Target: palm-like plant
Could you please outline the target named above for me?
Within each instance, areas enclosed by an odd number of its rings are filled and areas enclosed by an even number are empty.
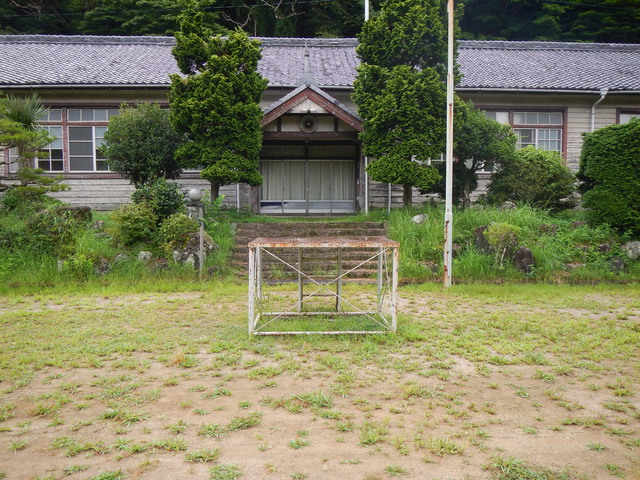
[[[38,151],[46,146],[53,140],[39,122],[48,112],[48,108],[42,105],[40,98],[36,94],[20,98],[10,94],[3,99],[2,115],[8,128],[13,134],[8,146],[17,149],[20,168],[31,168],[34,158],[38,155]]]

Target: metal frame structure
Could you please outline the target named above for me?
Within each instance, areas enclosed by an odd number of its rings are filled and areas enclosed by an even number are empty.
[[[249,275],[248,332],[254,335],[349,334],[382,333],[395,332],[397,328],[397,300],[399,249],[399,243],[384,237],[297,237],[293,238],[257,238],[249,243]],[[297,297],[293,304],[281,311],[269,311],[263,290],[263,255],[268,255],[287,268],[297,276]],[[279,331],[268,330],[266,327],[276,320],[294,317],[299,318],[321,316],[331,321],[335,320],[339,317],[358,316],[379,326],[377,330],[367,330]],[[375,309],[364,309],[345,297],[343,283],[348,275],[373,261],[377,261],[377,283]],[[321,279],[317,276],[304,271],[302,249],[327,249],[335,249],[337,253],[337,273]],[[376,249],[368,258],[349,269],[343,269],[343,250],[363,248]],[[307,300],[316,297],[335,297],[335,310],[303,311],[303,305]],[[297,249],[298,259],[295,265],[285,260],[272,251],[275,249]],[[312,286],[313,292],[305,293],[304,289],[305,283]]]

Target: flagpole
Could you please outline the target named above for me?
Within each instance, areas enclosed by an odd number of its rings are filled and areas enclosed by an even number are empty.
[[[453,220],[452,209],[453,171],[453,122],[454,100],[453,50],[454,40],[454,0],[448,0],[448,62],[447,85],[447,112],[446,135],[446,181],[445,204],[444,227],[444,256],[443,260],[444,270],[444,287],[450,287],[452,283],[452,277],[451,273],[452,263],[452,224]]]

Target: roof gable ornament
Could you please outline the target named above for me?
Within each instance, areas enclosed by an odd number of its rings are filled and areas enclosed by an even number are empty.
[[[304,71],[302,76],[296,85],[299,87],[304,85],[308,87],[313,86],[319,86],[315,78],[311,72],[310,69],[309,56],[310,58],[309,52],[307,47],[307,43],[305,40],[304,65]]]

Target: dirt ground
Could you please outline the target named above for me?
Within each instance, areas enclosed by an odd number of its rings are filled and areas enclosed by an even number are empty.
[[[371,480],[392,478],[493,480],[498,477],[494,459],[513,459],[587,479],[640,479],[640,418],[638,353],[624,361],[605,359],[597,365],[564,364],[557,353],[547,354],[548,362],[501,364],[474,361],[469,355],[441,354],[426,340],[411,341],[395,355],[386,344],[333,343],[324,352],[319,339],[307,344],[284,337],[242,348],[204,348],[193,354],[167,356],[135,349],[123,358],[112,357],[95,367],[50,365],[39,370],[24,386],[5,379],[0,385],[0,470],[6,479],[185,479],[234,478],[210,471],[216,466],[235,464],[243,479],[342,479]],[[91,308],[101,309],[138,303],[160,309],[167,296],[103,298]],[[426,315],[437,307],[412,290],[402,292],[401,310],[413,315]],[[192,296],[199,299],[205,309],[225,311],[228,307],[200,293],[176,295],[171,311],[178,318]],[[0,304],[0,315],[18,311],[90,310],[85,306],[8,304]],[[556,309],[557,316],[601,321],[602,315],[590,299],[591,307]],[[460,297],[455,308],[472,316],[479,304]],[[626,309],[620,321],[640,323],[637,302]],[[187,461],[187,454],[208,449],[213,461]],[[229,310],[231,316],[243,313],[242,301]]]

